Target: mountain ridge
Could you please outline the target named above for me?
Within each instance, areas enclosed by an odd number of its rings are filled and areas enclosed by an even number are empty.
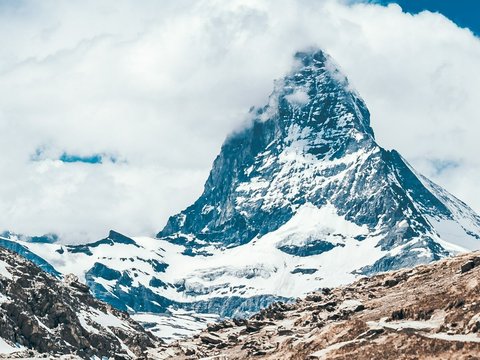
[[[8,357],[31,357],[34,351],[40,354],[72,354],[84,359],[96,357],[114,357],[120,359],[130,359],[140,357],[146,349],[158,346],[159,341],[125,313],[116,310],[112,307],[93,298],[89,291],[89,287],[79,282],[75,276],[66,276],[61,280],[45,272],[16,253],[0,247],[0,353],[9,353]]]
[[[179,224],[184,221],[185,211],[197,216],[189,222],[188,216],[183,226],[192,225],[197,233],[201,231],[204,221],[199,221],[200,225],[196,225],[197,217],[201,215],[205,215],[205,211],[215,208],[216,202],[228,201],[232,202],[236,199],[226,199],[233,190],[224,185],[226,179],[231,180],[236,175],[248,178],[250,174],[242,173],[241,170],[248,170],[257,156],[263,151],[267,151],[273,145],[287,147],[289,141],[293,144],[297,144],[299,139],[306,140],[305,131],[312,128],[318,118],[325,118],[333,124],[325,126],[322,138],[318,137],[317,142],[311,141],[306,145],[310,154],[324,155],[332,150],[340,155],[341,150],[351,151],[357,147],[359,142],[369,142],[373,136],[373,131],[370,126],[368,109],[356,93],[346,88],[339,90],[337,94],[333,89],[338,89],[337,82],[348,84],[347,79],[339,75],[330,58],[320,51],[310,53],[297,53],[295,57],[299,73],[293,72],[281,81],[276,82],[275,89],[269,99],[269,104],[262,108],[252,110],[249,114],[253,117],[251,126],[228,136],[214,162],[212,171],[206,182],[204,192],[197,202],[176,217],[171,217],[165,227],[156,237],[163,238],[172,236]],[[233,216],[228,212],[230,204],[220,204],[226,208],[221,210],[227,213],[220,215],[220,221],[225,220],[230,221],[237,230],[232,234],[242,240],[232,240],[222,231],[220,242],[241,244],[252,239],[254,235],[266,233],[275,229],[271,227],[251,232],[243,225],[244,221],[239,214],[233,213],[234,220],[228,219]],[[300,109],[310,102],[331,102],[337,104],[340,100],[345,101],[346,110],[339,116],[336,106],[329,106],[307,114]],[[281,118],[276,121],[270,121],[281,110],[289,112],[290,107],[297,126],[288,127],[289,118]],[[202,204],[203,197],[206,203],[211,200],[214,204]],[[343,121],[342,131],[336,131]],[[211,230],[213,238],[215,239],[214,230]],[[319,87],[323,87],[323,91],[319,91]],[[222,167],[228,167],[224,172]],[[216,189],[212,193],[209,189]],[[331,92],[324,96],[327,91]]]
[[[383,227],[385,234],[381,247],[388,248],[394,246],[399,235],[394,232],[400,218],[409,221],[401,236],[409,240],[420,237],[429,231],[435,231],[434,227],[423,215],[428,212],[455,220],[456,214],[446,207],[429,187],[425,186],[420,177],[397,151],[383,149],[375,141],[367,107],[356,91],[351,89],[347,79],[340,73],[330,58],[320,50],[299,53],[294,56],[300,64],[276,86],[267,106],[251,111],[253,125],[228,137],[214,163],[203,193],[193,205],[169,219],[165,228],[156,236],[192,248],[192,252],[209,244],[228,247],[243,244],[277,229],[294,215],[296,207],[309,201],[321,207],[328,201],[335,202],[340,214],[360,225],[365,224],[372,228],[378,227],[380,220],[374,216],[382,214],[386,223]],[[480,232],[480,218],[462,202],[462,211],[470,216],[472,229],[464,229],[466,238]],[[349,173],[343,171],[351,157],[359,163]],[[300,184],[300,180],[317,182],[316,187]],[[416,219],[410,219],[398,212],[413,212]],[[379,203],[372,206],[374,193],[380,193]],[[334,176],[349,176],[348,181],[341,183]],[[302,173],[310,172],[307,176],[282,172],[285,168],[291,172]],[[426,246],[435,247],[430,238],[425,238]],[[457,201],[452,195],[445,196],[451,204]],[[439,249],[432,253],[432,260],[441,255]],[[363,183],[355,179],[357,173],[364,177]],[[282,183],[282,177],[290,177],[291,183]],[[356,191],[361,198],[357,200],[350,195]],[[369,173],[374,173],[377,178],[369,178]],[[371,186],[368,181],[378,182]],[[429,181],[435,189],[440,188]],[[341,202],[349,202],[347,207]]]

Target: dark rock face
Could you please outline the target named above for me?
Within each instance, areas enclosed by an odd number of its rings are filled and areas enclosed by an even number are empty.
[[[18,344],[29,349],[33,349],[40,353],[61,354],[73,354],[86,359],[96,356],[101,357],[130,358],[142,355],[144,351],[156,345],[159,341],[130,318],[127,314],[114,309],[110,306],[91,297],[88,286],[79,283],[75,277],[67,276],[63,282],[53,277],[22,257],[10,251],[0,248],[0,262],[3,270],[0,274],[0,338],[12,344]]]
[[[296,268],[290,273],[294,274],[298,274],[296,273],[303,274],[313,274],[317,272],[319,270],[312,268]]]
[[[66,246],[67,250],[72,253],[83,253],[87,255],[92,255],[91,249],[105,244],[109,245],[120,244],[125,244],[130,245],[137,246],[135,242],[131,239],[115,231],[111,230],[108,237],[104,239],[91,243],[83,245],[74,245]]]
[[[326,241],[319,240],[315,240],[304,245],[305,246],[286,245],[280,246],[278,249],[288,254],[298,256],[308,256],[320,254],[331,250],[337,246],[342,246],[340,245],[336,245]]]
[[[480,257],[476,257],[472,259],[461,265],[460,270],[461,273],[463,273],[467,272],[480,265]]]
[[[366,105],[335,66],[330,58],[320,51],[296,53],[297,67],[288,75],[277,83],[267,106],[251,111],[252,122],[249,127],[230,136],[223,145],[220,153],[216,159],[202,195],[195,203],[180,213],[171,217],[164,228],[157,236],[186,246],[194,256],[205,244],[220,247],[238,246],[275,230],[292,218],[298,208],[306,202],[321,207],[329,203],[334,205],[339,214],[355,224],[368,227],[370,234],[382,235],[378,245],[385,251],[401,245],[406,245],[405,251],[384,258],[364,269],[366,274],[433,261],[450,254],[435,241],[438,237],[435,221],[457,221],[466,237],[474,238],[480,234],[480,218],[464,204],[415,172],[397,152],[384,150],[375,141]],[[336,245],[319,240],[302,248],[286,246],[281,250],[293,255],[308,256],[330,250]],[[463,218],[468,218],[469,228],[464,226]],[[422,256],[417,256],[422,249],[426,249]]]

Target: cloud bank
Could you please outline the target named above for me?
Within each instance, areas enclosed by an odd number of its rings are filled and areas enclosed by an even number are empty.
[[[0,2],[0,129],[2,144],[0,194],[0,228],[31,235],[55,232],[67,243],[100,239],[112,228],[130,235],[152,235],[162,228],[168,216],[190,204],[201,192],[210,167],[226,135],[242,124],[250,107],[265,104],[273,87],[273,79],[280,78],[292,66],[292,54],[303,47],[318,46],[327,51],[341,67],[369,106],[378,142],[385,147],[397,149],[419,170],[480,211],[480,194],[477,190],[480,168],[478,137],[480,123],[477,97],[480,92],[480,41],[470,31],[460,28],[441,15],[428,12],[412,15],[403,13],[400,7],[327,0],[319,1],[296,0],[170,1],[145,1],[121,0],[67,2],[26,0],[19,2]]]

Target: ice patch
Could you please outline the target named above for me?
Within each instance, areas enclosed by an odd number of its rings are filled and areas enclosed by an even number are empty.
[[[354,311],[363,305],[361,301],[350,299],[352,300],[346,300],[340,304],[339,309],[341,310],[350,311]]]
[[[444,340],[451,341],[467,342],[471,342],[480,343],[480,337],[475,334],[453,334],[441,333],[437,333],[435,334],[430,334],[426,335],[428,338]]]
[[[10,280],[14,279],[13,278],[12,274],[8,271],[8,268],[10,268],[10,265],[4,261],[2,260],[0,260],[0,276],[2,276]]]
[[[0,354],[9,354],[20,351],[24,350],[25,348],[21,346],[17,345],[12,345],[4,339],[0,337]]]
[[[438,311],[432,316],[430,320],[420,321],[411,320],[391,321],[385,321],[388,319],[384,318],[377,322],[373,321],[368,321],[367,324],[370,328],[384,328],[393,330],[397,330],[411,329],[421,331],[429,331],[439,329],[443,325],[445,317],[444,311]]]
[[[10,300],[9,299],[9,298],[3,294],[1,292],[0,294],[0,304],[4,303]]]
[[[81,326],[86,330],[93,333],[98,333],[99,331],[96,327],[92,326],[92,323],[96,323],[106,330],[110,331],[109,327],[114,327],[126,329],[130,328],[126,323],[112,314],[103,312],[97,309],[89,308],[89,311],[83,310],[80,311],[78,316]]]
[[[132,315],[132,318],[141,324],[152,333],[168,343],[183,338],[188,337],[206,328],[208,323],[214,322],[218,319],[218,315],[212,314],[200,314],[189,311],[179,310],[170,310],[171,314],[136,313]]]
[[[298,209],[295,215],[286,223],[273,233],[278,240],[278,245],[293,245],[300,246],[304,245],[311,239],[319,239],[336,244],[345,242],[345,238],[353,238],[360,235],[364,235],[368,234],[368,230],[367,226],[359,226],[338,215],[336,209],[333,205],[329,204],[319,208],[309,202]]]
[[[462,226],[456,221],[447,219],[443,219],[435,218],[431,216],[427,216],[429,221],[439,235],[440,239],[452,245],[450,248],[452,248],[457,252],[463,252],[480,249],[480,240],[468,234]]]

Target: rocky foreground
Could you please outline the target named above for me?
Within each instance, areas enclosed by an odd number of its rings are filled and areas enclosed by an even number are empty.
[[[36,358],[89,359],[96,358],[129,359],[141,357],[146,350],[158,345],[159,340],[130,318],[128,314],[114,309],[109,305],[94,299],[86,285],[79,283],[75,277],[67,276],[62,280],[55,278],[24,258],[8,250],[0,248],[0,358]]]
[[[362,279],[350,285],[333,289],[324,289],[290,304],[275,303],[248,320],[230,320],[210,325],[208,329],[191,339],[181,341],[150,352],[150,358],[159,359],[320,359],[480,359],[480,252],[475,252],[410,269],[397,271]]]

